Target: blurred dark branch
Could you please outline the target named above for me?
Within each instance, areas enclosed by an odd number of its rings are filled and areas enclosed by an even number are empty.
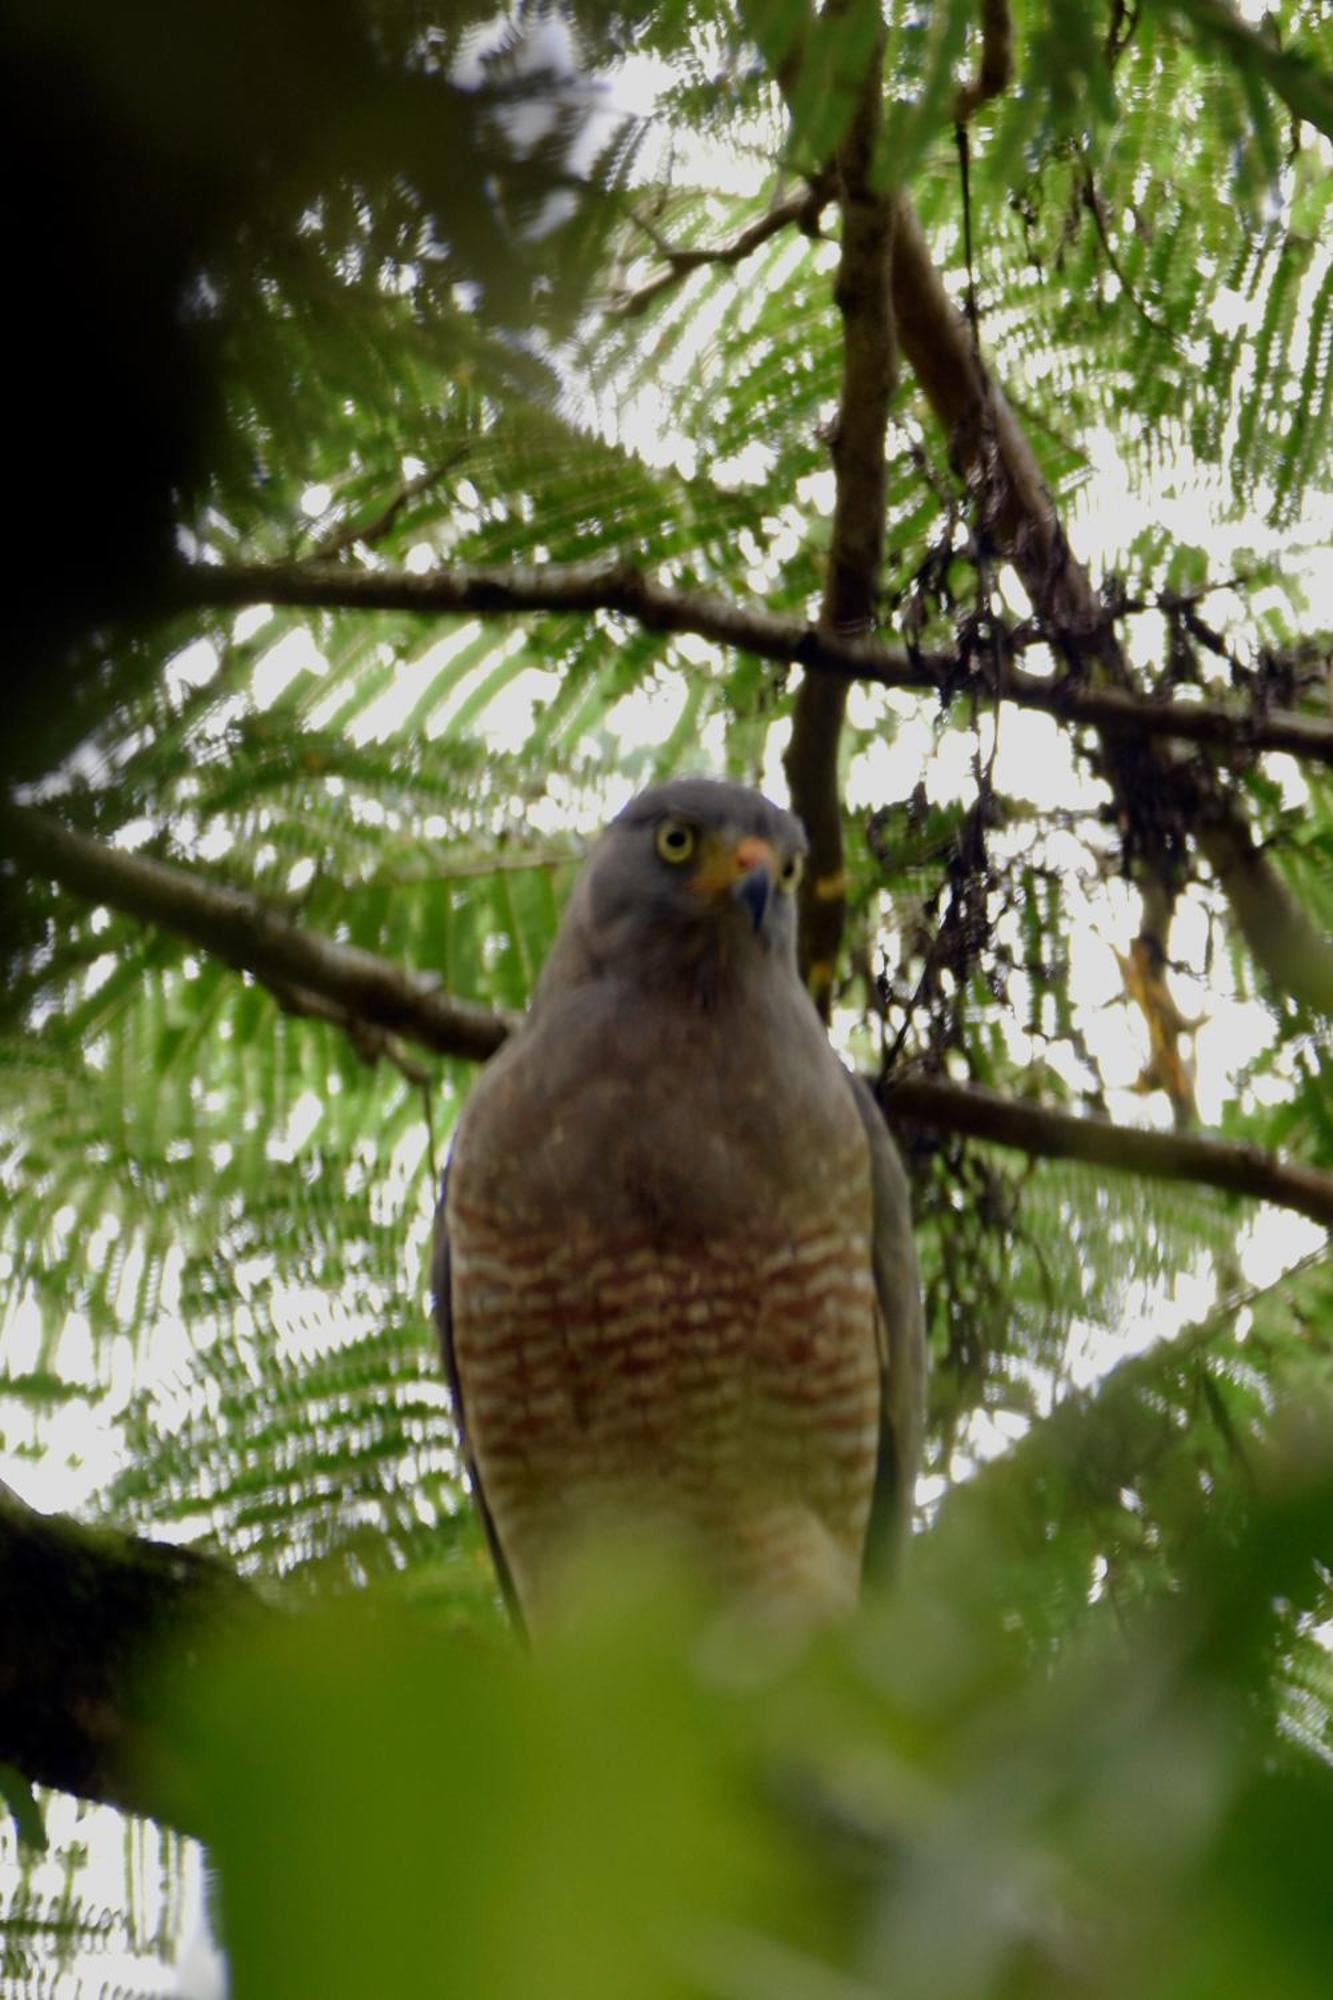
[[[1012,23],[1008,0],[981,0],[981,24],[982,48],[976,76],[958,92],[954,114],[956,120],[964,123],[983,105],[1001,96],[1009,86],[1013,71],[1013,42]]]
[[[799,190],[778,201],[727,244],[711,247],[676,247],[646,219],[636,214],[633,219],[651,240],[666,268],[640,285],[611,300],[609,309],[616,318],[632,318],[642,315],[651,303],[695,270],[712,265],[735,267],[776,235],[793,225],[808,234],[817,234],[819,215],[831,197],[831,179],[820,175]]]
[[[910,652],[869,636],[848,637],[712,593],[671,589],[632,564],[600,560],[585,563],[503,567],[456,565],[422,574],[327,565],[193,567],[180,575],[174,593],[178,602],[210,607],[265,603],[320,609],[496,616],[551,611],[616,611],[655,631],[691,633],[781,664],[799,664],[809,672],[910,690],[940,692],[964,686],[955,655]],[[1246,714],[1219,703],[1151,700],[1124,688],[1091,686],[1074,678],[1036,675],[1007,663],[987,666],[986,693],[1071,723],[1205,744],[1225,760],[1247,761],[1259,750],[1276,750],[1333,767],[1333,721],[1275,709]]]
[[[378,1032],[391,1025],[394,1035],[440,1055],[481,1061],[498,1049],[516,1025],[516,1017],[450,998],[387,960],[297,928],[251,895],[202,879],[192,870],[132,855],[64,828],[45,814],[10,805],[0,809],[0,832],[29,875],[54,879],[84,899],[163,926],[279,990],[280,1004],[338,1022],[350,1033]],[[978,1089],[936,1081],[901,1079],[876,1087],[890,1120],[931,1126],[1009,1145],[1039,1157],[1065,1158],[1157,1178],[1192,1181],[1292,1208],[1324,1224],[1333,1224],[1333,1176],[1285,1163],[1258,1148],[1189,1134],[1145,1132],[1014,1101]]]
[[[0,1759],[30,1782],[151,1816],[186,1831],[196,1831],[188,1755],[173,1729],[173,1719],[220,1624],[265,1615],[260,1600],[225,1564],[195,1552],[36,1512],[0,1486],[0,1604],[4,1605],[7,1642],[0,1650]]]

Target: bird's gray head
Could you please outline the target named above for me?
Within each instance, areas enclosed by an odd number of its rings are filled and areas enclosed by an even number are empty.
[[[611,823],[594,850],[565,915],[561,944],[578,950],[588,970],[631,968],[643,980],[730,974],[744,979],[747,968],[775,961],[794,970],[796,961],[796,891],[808,842],[799,821],[752,789],[705,779],[683,777],[639,794]]]

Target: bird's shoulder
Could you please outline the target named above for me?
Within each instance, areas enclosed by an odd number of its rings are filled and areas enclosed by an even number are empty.
[[[492,1197],[534,1215],[567,1201],[569,1189],[594,1187],[607,1210],[625,1198],[681,1219],[725,1213],[738,1206],[806,1202],[827,1178],[869,1178],[868,1146],[849,1082],[802,990],[767,996],[762,1005],[685,1009],[667,996],[604,980],[547,997],[478,1079],[458,1127],[454,1171],[463,1196]]]

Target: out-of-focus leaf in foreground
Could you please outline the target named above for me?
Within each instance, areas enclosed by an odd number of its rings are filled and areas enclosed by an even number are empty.
[[[691,1968],[721,1932],[763,1924],[769,1911],[808,1903],[790,1841],[752,1787],[754,1762],[743,1753],[734,1703],[707,1697],[682,1645],[663,1642],[661,1617],[635,1592],[633,1610],[610,1615],[608,1596],[577,1638],[556,1645],[539,1660],[457,1643],[401,1615],[354,1601],[297,1619],[220,1671],[206,1723],[215,1833],[236,1996],[419,1993],[542,1995],[544,2000],[613,1993],[633,2000],[697,1989]]]
[[[1016,1555],[1002,1507],[949,1509],[893,1604],[871,1606],[849,1630],[806,1638],[688,1614],[686,1597],[641,1562],[608,1568],[537,1657],[460,1643],[361,1601],[295,1619],[219,1670],[201,1729],[236,1997],[381,1991],[496,1996],[772,1996],[772,2000],[974,2000],[1087,1995],[1113,2000],[1315,2000],[1333,1961],[1333,1908],[1324,1879],[1333,1841],[1333,1771],[1318,1739],[1319,1633],[1333,1547],[1333,1483],[1321,1427],[1305,1425],[1212,1522],[1200,1518],[1196,1558],[1182,1587],[1127,1628],[1091,1605],[1084,1634],[1053,1661],[1005,1606],[1004,1572]]]

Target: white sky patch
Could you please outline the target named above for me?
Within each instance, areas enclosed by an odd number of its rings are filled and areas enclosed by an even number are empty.
[[[386,740],[400,728],[408,715],[425,696],[435,679],[455,656],[479,637],[483,628],[477,620],[470,620],[418,655],[400,663],[387,689],[358,712],[345,726],[346,735],[357,745]],[[311,715],[312,725],[323,726],[332,719],[332,712],[345,703],[346,689],[339,689]]]
[[[235,846],[235,837],[232,829],[220,821],[203,831],[193,843],[193,852],[197,858],[206,862],[222,860]]]
[[[323,1100],[311,1091],[305,1091],[296,1099],[287,1118],[286,1135],[288,1142],[294,1149],[300,1149],[311,1136],[323,1115],[324,1107]]]
[[[1246,1283],[1256,1287],[1273,1285],[1295,1263],[1316,1253],[1327,1240],[1327,1231],[1314,1221],[1288,1210],[1261,1204],[1239,1240],[1239,1261]]]
[[[790,743],[792,732],[791,716],[783,716],[771,725],[766,735],[760,787],[776,804],[790,808],[790,790],[782,760]]]
[[[179,702],[186,692],[206,685],[218,671],[220,659],[215,646],[208,639],[199,639],[168,659],[164,671],[164,684],[173,702]]]
[[[537,711],[554,699],[562,685],[561,676],[548,670],[531,667],[523,669],[486,707],[486,738],[498,751],[517,754],[532,737]]]
[[[261,711],[271,707],[303,672],[322,678],[327,670],[327,664],[308,627],[293,627],[255,662],[251,675],[251,690],[254,706]]]
[[[730,456],[715,460],[710,467],[710,479],[723,490],[739,490],[761,484],[773,469],[777,455],[775,448],[757,440],[752,440]]]
[[[836,497],[836,480],[831,468],[807,474],[797,480],[795,490],[797,499],[801,505],[815,515],[831,518]]]
[[[496,643],[485,647],[476,661],[456,679],[445,695],[432,708],[426,719],[424,733],[428,741],[436,741],[446,734],[463,706],[503,662],[523,653],[527,646],[527,635],[520,626],[506,633],[494,634]],[[431,653],[435,663],[425,686],[451,661],[489,629],[480,620],[470,622]],[[478,733],[485,734],[492,717],[499,717],[501,691],[487,706],[484,719]],[[413,705],[405,700],[397,709],[400,720]],[[388,703],[397,692],[396,688],[382,699]]]
[[[111,977],[116,968],[117,961],[115,955],[110,953],[101,955],[90,963],[83,976],[82,987],[85,998],[94,996]]]
[[[284,1351],[298,1359],[309,1360],[369,1336],[378,1326],[378,1316],[367,1312],[349,1314],[341,1310],[338,1303],[321,1287],[285,1281],[275,1273],[270,1286],[269,1303],[273,1322]]]
[[[1210,322],[1217,333],[1227,336],[1242,330],[1253,334],[1261,324],[1263,301],[1259,295],[1251,298],[1224,285],[1217,287],[1213,295],[1209,313]]]
[[[612,706],[604,721],[607,729],[628,751],[653,747],[666,741],[679,721],[690,692],[684,674],[660,672],[646,688],[634,690]]]
[[[121,1324],[132,1328],[144,1272],[145,1255],[142,1243],[137,1236],[130,1244],[123,1263],[114,1301],[114,1309]]]
[[[127,821],[108,836],[110,844],[125,851],[135,851],[143,846],[156,835],[159,829],[153,820],[140,816]]]
[[[1077,758],[1069,731],[1046,714],[1004,707],[999,718],[999,738],[993,778],[1000,793],[1029,801],[1046,812],[1084,810],[1094,806],[1105,791],[1090,778],[1085,763]]]
[[[77,2000],[81,1995],[177,1991],[190,2000],[226,2000],[223,1962],[208,1943],[202,1852],[194,1842],[186,1842],[181,1857],[180,1904],[183,1936],[191,1939],[190,1955],[176,1969],[174,1987],[152,1947],[152,1939],[164,1921],[170,1926],[177,1894],[168,1849],[175,1841],[147,1826],[130,1823],[111,1807],[90,1805],[64,1794],[44,1794],[43,1816],[50,1846],[48,1855],[23,1855],[24,1883],[40,1907],[58,1908],[70,1892],[61,1852],[76,1844],[88,1851],[78,1882],[83,1893],[96,1883],[112,1904],[125,1903],[129,1936],[114,1947],[74,1953],[62,1971],[50,1966],[39,1978],[40,1989],[57,2000]],[[11,1819],[0,1825],[0,1867],[11,1880],[21,1866]]]
[[[264,604],[246,606],[235,617],[232,627],[232,637],[235,644],[245,644],[259,632],[273,617],[273,606]]]
[[[410,1126],[397,1143],[390,1157],[388,1168],[389,1177],[405,1183],[411,1182],[415,1177],[426,1155],[429,1144],[429,1132],[424,1121]]]

